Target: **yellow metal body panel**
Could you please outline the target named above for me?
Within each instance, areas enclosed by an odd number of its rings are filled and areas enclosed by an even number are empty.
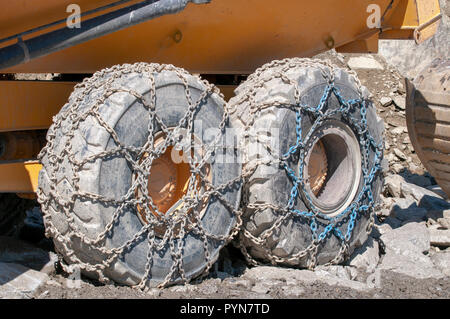
[[[313,1],[285,0],[281,2],[277,0],[214,0],[210,3],[202,5],[189,4],[185,10],[178,14],[165,16],[138,25],[32,61],[9,69],[3,72],[60,73],[90,73],[115,64],[142,61],[173,64],[196,73],[229,74],[244,74],[251,73],[258,67],[271,60],[289,57],[310,56],[328,50],[330,38],[335,47],[339,47],[358,39],[369,31],[367,20],[370,14],[366,11],[370,4],[379,4],[382,13],[387,9],[391,0],[360,0],[356,1],[330,0]],[[392,6],[396,7],[401,2],[412,2],[407,0],[396,0]],[[7,5],[5,9],[14,17],[14,13]],[[62,4],[57,7],[65,14],[65,8]],[[35,0],[20,0],[29,3]],[[176,39],[180,34],[182,40]]]
[[[26,81],[0,81],[0,108],[1,112],[0,121],[0,132],[37,129],[46,129],[51,125],[53,116],[58,113],[61,108],[67,101],[70,94],[73,90],[75,82]]]
[[[6,72],[49,73],[91,73],[114,64],[143,61],[173,64],[187,69],[192,72],[223,74],[230,73],[243,74],[250,73],[259,66],[273,59],[314,55],[330,48],[330,43],[335,47],[342,47],[356,40],[360,42],[373,34],[366,23],[369,17],[368,6],[375,4],[385,13],[381,28],[384,32],[379,35],[383,38],[397,37],[411,38],[414,30],[440,14],[438,0],[394,0],[389,8],[390,0],[361,0],[355,1],[333,0],[310,1],[290,0],[214,0],[208,4],[199,5],[189,4],[185,10],[178,14],[165,16],[64,50],[3,71]],[[3,5],[0,15],[0,38],[67,17],[66,7],[73,0],[41,0],[38,7],[35,0],[15,0]],[[113,0],[78,0],[83,12],[113,2]],[[362,49],[360,45],[348,46],[349,51]],[[434,32],[428,31],[423,36],[429,36]],[[23,39],[37,35],[33,34]]]
[[[0,192],[21,193],[32,193],[37,190],[38,182],[38,174],[42,167],[42,165],[37,162],[26,162],[8,163],[0,164]]]
[[[392,9],[392,13],[389,19],[383,25],[383,31],[380,35],[380,39],[414,39],[418,42],[422,42],[434,35],[440,22],[440,11],[439,0],[411,0],[409,1],[401,1],[397,7]],[[420,38],[418,31],[420,32]]]
[[[389,8],[390,0],[360,0],[356,1],[336,0],[309,1],[305,0],[213,0],[209,5],[189,5],[182,13],[162,17],[11,68],[1,72],[18,73],[90,73],[116,64],[143,61],[174,64],[195,73],[228,74],[250,74],[259,66],[274,59],[293,57],[311,56],[335,47],[342,52],[376,52],[378,38],[414,38],[414,32],[420,27],[420,41],[434,34],[440,13],[438,0],[394,0]],[[75,82],[54,82],[0,81],[0,131],[10,131],[49,128],[53,117],[67,101]],[[66,8],[73,0],[41,0],[37,6],[35,0],[14,0],[3,4],[0,13],[0,39],[67,17]],[[0,192],[10,192],[27,193],[36,190],[39,166],[35,163],[0,164]],[[384,16],[380,33],[378,29],[369,29],[366,22],[370,14],[367,9],[370,4],[378,4]],[[77,0],[83,12],[111,3],[116,0]],[[233,87],[226,86],[221,88],[228,99],[233,95]],[[37,34],[24,36],[25,40]],[[0,44],[4,47],[14,42]]]
[[[0,81],[1,110],[0,125],[0,132],[30,130],[45,129],[49,128],[52,123],[53,116],[57,114],[61,108],[67,101],[77,82],[62,82],[40,81]],[[224,95],[227,101],[234,95],[235,86],[230,85],[224,86],[217,86]]]

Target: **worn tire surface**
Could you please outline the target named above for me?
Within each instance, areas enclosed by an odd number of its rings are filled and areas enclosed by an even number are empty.
[[[290,266],[308,267],[308,257],[293,260],[289,258],[305,249],[312,243],[310,226],[306,218],[293,214],[282,223],[263,244],[250,240],[248,236],[262,237],[283,213],[271,208],[256,210],[247,206],[268,204],[283,208],[288,203],[292,184],[284,169],[274,163],[278,157],[267,151],[263,145],[269,140],[275,138],[270,132],[271,129],[279,130],[279,154],[284,154],[296,141],[296,112],[289,106],[296,105],[292,81],[298,84],[302,105],[317,106],[328,83],[322,72],[329,74],[334,71],[335,83],[345,100],[359,98],[357,81],[355,77],[342,69],[331,69],[327,66],[310,63],[305,66],[302,58],[280,63],[274,62],[264,66],[236,89],[236,95],[230,102],[230,108],[236,110],[232,114],[232,121],[243,129],[251,122],[250,129],[254,130],[253,137],[246,140],[243,149],[247,151],[243,167],[243,171],[258,159],[271,159],[271,164],[261,164],[246,182],[243,191],[243,201],[244,205],[243,226],[239,244],[252,262],[268,262]],[[330,234],[318,247],[316,264],[325,264],[334,259],[340,248],[340,242],[336,236]],[[368,214],[359,214],[349,244],[348,254],[367,240],[366,228],[370,219]],[[374,106],[370,103],[367,109],[367,126],[376,143],[381,145],[384,126],[383,122],[376,114]],[[382,174],[378,174],[371,186],[376,203],[382,186]],[[313,122],[312,118],[306,116],[301,119],[303,138],[307,134]],[[250,104],[251,99],[258,105],[272,105],[252,114]],[[297,200],[295,208],[301,211],[309,211],[302,197]],[[328,102],[328,108],[333,109],[340,107],[338,101],[333,95]],[[351,112],[353,117],[361,119],[360,110],[355,108]],[[299,158],[294,156],[294,160],[289,163],[291,169],[295,170]],[[361,87],[363,98],[368,99],[369,94],[366,88]],[[345,229],[349,221],[343,217],[341,227]],[[324,230],[326,223],[318,224],[318,232]],[[369,162],[369,168],[373,167],[375,163]],[[363,182],[361,175],[360,188]],[[338,115],[337,120],[341,120]]]
[[[408,89],[406,114],[408,131],[412,144],[418,156],[426,168],[446,193],[450,196],[450,61],[437,59],[428,67],[419,74],[413,83],[407,82]]]
[[[107,258],[100,249],[81,240],[74,230],[92,241],[102,232],[117,208],[117,204],[85,199],[76,195],[74,189],[111,198],[121,198],[131,186],[133,170],[123,156],[109,156],[84,166],[79,173],[79,181],[74,179],[74,167],[66,157],[71,156],[79,160],[115,147],[115,143],[111,135],[91,116],[84,117],[68,116],[71,106],[81,98],[77,115],[88,112],[104,93],[107,81],[110,88],[124,88],[133,90],[148,99],[150,87],[147,78],[134,69],[148,66],[142,63],[138,65],[123,65],[100,71],[77,87],[59,114],[60,124],[53,124],[49,131],[56,137],[46,145],[41,159],[43,168],[39,176],[39,199],[43,207],[47,235],[53,238],[57,250],[61,253],[68,264],[78,264],[99,265]],[[156,286],[163,282],[174,264],[171,254],[171,243],[166,242],[161,249],[151,250],[147,241],[148,231],[99,274],[90,267],[82,267],[82,273],[92,277],[105,276],[120,284],[137,285],[144,279],[148,255],[152,260],[147,286]],[[99,106],[98,111],[105,122],[113,129],[123,144],[140,148],[148,139],[149,112],[135,96],[119,92],[108,97],[105,103]],[[179,77],[172,70],[164,70],[154,74],[156,93],[155,112],[167,127],[176,127],[188,109],[184,86]],[[182,260],[185,278],[189,280],[202,273],[207,266],[203,242],[199,234],[188,232],[182,239],[174,239],[173,244],[176,248],[179,243],[183,246]],[[225,204],[213,196],[202,218],[202,228],[215,235],[227,236],[236,222],[236,217]],[[121,246],[141,230],[142,224],[137,216],[136,207],[125,207],[103,245],[109,249]],[[221,96],[215,92],[207,97],[195,114],[195,120],[203,121],[200,128],[202,135],[209,129],[218,127],[222,119],[225,104]],[[221,185],[240,175],[240,165],[212,162],[211,167],[213,185]],[[188,84],[192,98],[195,102],[206,88],[204,82],[186,72],[184,77]],[[219,250],[227,243],[208,238],[209,263],[214,262],[218,258]],[[235,184],[224,190],[222,195],[230,203],[239,204],[240,186]],[[170,280],[170,284],[178,283],[182,279],[178,270]],[[69,156],[62,156],[67,145],[71,145]],[[59,165],[55,165],[53,154],[60,155]],[[212,138],[205,135],[202,143],[208,143]],[[162,130],[159,123],[154,132]],[[161,238],[156,238],[156,243],[161,244]]]

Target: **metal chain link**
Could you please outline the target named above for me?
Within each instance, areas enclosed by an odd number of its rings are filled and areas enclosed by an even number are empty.
[[[251,165],[264,165],[277,166],[284,170],[293,183],[288,203],[284,208],[272,203],[252,203],[244,202],[243,206],[252,214],[270,209],[279,216],[272,225],[258,236],[254,236],[250,231],[244,229],[240,235],[239,245],[244,256],[250,264],[255,265],[262,263],[252,257],[244,243],[248,240],[263,251],[265,257],[269,259],[272,264],[299,264],[302,258],[308,258],[306,264],[309,269],[313,269],[317,263],[318,248],[326,239],[329,234],[333,234],[341,241],[341,246],[335,258],[327,264],[337,264],[343,261],[348,254],[350,242],[357,217],[362,214],[368,214],[369,219],[365,232],[370,235],[374,221],[374,203],[371,186],[377,175],[381,170],[383,143],[378,144],[370,133],[366,117],[368,101],[363,97],[362,86],[354,71],[347,71],[355,83],[359,98],[348,100],[344,99],[335,83],[335,73],[337,69],[327,61],[299,58],[274,61],[263,66],[248,78],[249,86],[241,95],[239,100],[234,104],[241,105],[247,102],[250,113],[247,117],[248,121],[244,123],[245,138],[249,137],[249,132],[263,109],[270,108],[289,108],[296,113],[296,143],[289,147],[286,154],[279,155],[275,150],[271,150],[272,160],[265,163],[251,163]],[[327,119],[339,115],[352,127],[359,138],[361,146],[364,185],[352,203],[342,213],[332,218],[322,213],[314,205],[305,188],[305,181],[303,177],[304,162],[307,143],[315,130]],[[280,257],[272,253],[267,241],[283,223],[300,216],[309,220],[311,232],[311,244],[305,249],[287,257]],[[313,68],[320,71],[327,85],[318,106],[303,105],[300,100],[300,89],[296,79],[289,79],[288,72],[295,68]],[[258,91],[264,88],[265,84],[277,79],[294,89],[295,103],[286,103],[286,100],[276,100],[272,99],[268,102],[257,102],[255,97]],[[301,118],[306,116],[315,119],[306,136],[302,136]],[[303,195],[310,209],[309,211],[300,211],[294,208],[295,201]],[[295,172],[289,168],[288,161],[296,153],[299,158],[299,171]],[[327,102],[333,96],[339,101],[340,107],[334,110],[330,109],[324,110]],[[349,110],[353,108],[361,114],[361,120],[351,117]],[[343,223],[344,219],[349,219],[344,236],[338,225]],[[318,221],[325,226],[322,232],[318,233]],[[271,147],[258,140],[268,151]],[[373,163],[370,172],[368,166]],[[369,159],[372,152],[373,158]]]
[[[178,206],[171,216],[167,216],[157,208],[149,194],[144,192],[137,197],[138,189],[148,190],[148,179],[153,161],[166,152],[168,147],[176,145],[176,129],[183,128],[190,134],[194,134],[194,119],[202,105],[213,94],[218,94],[223,100],[223,96],[215,86],[172,65],[138,63],[117,66],[97,72],[90,78],[77,85],[68,103],[59,114],[54,117],[54,122],[48,131],[47,144],[38,156],[41,161],[45,157],[48,162],[47,170],[50,181],[50,191],[44,191],[40,186],[37,192],[44,216],[47,236],[53,238],[60,248],[60,252],[69,265],[62,264],[63,269],[70,274],[76,266],[85,271],[96,274],[101,282],[110,282],[104,272],[109,268],[141,239],[145,237],[148,243],[148,252],[144,269],[144,275],[135,287],[145,289],[152,276],[153,254],[166,248],[170,250],[172,265],[168,274],[159,287],[168,286],[178,278],[185,283],[190,281],[183,266],[184,239],[190,231],[203,241],[206,274],[215,262],[210,252],[211,242],[219,242],[222,246],[229,242],[240,230],[242,223],[240,210],[234,208],[235,204],[227,201],[224,195],[252,172],[238,176],[220,185],[213,185],[207,178],[204,172],[207,163],[214,163],[217,151],[225,147],[219,143],[225,134],[229,119],[229,112],[225,104],[218,132],[211,143],[202,145],[204,156],[198,161],[189,155],[190,176],[188,190],[182,199],[183,204]],[[109,126],[99,110],[111,96],[118,93],[129,94],[143,105],[148,112],[148,136],[146,144],[141,147],[134,147],[123,144],[114,128]],[[87,165],[112,156],[119,156],[125,159],[137,176],[126,194],[118,198],[109,198],[105,196],[84,191],[80,185],[80,173]],[[163,72],[170,72],[176,75],[183,86],[188,107],[184,115],[175,129],[167,127],[163,121],[156,113],[156,77]],[[94,119],[97,124],[106,131],[114,142],[115,147],[84,158],[80,160],[76,160],[73,139],[80,126],[88,118]],[[117,207],[103,230],[94,239],[88,238],[75,222],[73,210],[76,200],[81,200]],[[125,209],[142,207],[147,223],[130,239],[118,247],[107,247],[106,240],[112,233]],[[203,203],[215,197],[232,215],[234,223],[229,234],[219,235],[210,233],[203,227],[200,212]],[[149,92],[145,97],[130,88],[117,87],[116,80],[134,72],[149,81]],[[73,177],[66,176],[73,188],[69,199],[65,200],[57,186],[58,181],[57,174],[63,170],[61,166],[64,161],[68,161],[73,172]],[[85,261],[71,246],[76,240],[105,256],[101,262]],[[62,234],[52,219],[51,209],[63,215],[68,226],[68,231]],[[204,88],[198,99],[194,101],[188,81],[188,77],[194,77]],[[155,149],[154,142],[157,125],[165,135],[164,143]],[[66,132],[64,147],[56,146],[58,131]],[[81,109],[84,99],[95,97],[95,103],[85,109]],[[166,229],[161,239],[156,240],[155,229],[162,226]],[[192,142],[187,153],[194,152]],[[144,160],[140,161],[143,154],[149,154]]]
[[[108,282],[103,272],[131,248],[139,239],[146,236],[149,248],[144,274],[137,287],[144,289],[151,278],[152,253],[168,246],[173,261],[170,271],[159,287],[166,287],[179,275],[185,284],[193,278],[186,278],[182,260],[183,250],[182,239],[188,234],[184,227],[189,224],[189,231],[199,236],[202,240],[205,256],[205,270],[203,275],[207,274],[214,261],[208,249],[208,243],[213,240],[226,244],[237,234],[264,249],[272,264],[295,262],[308,257],[307,266],[312,269],[317,263],[318,248],[329,233],[335,234],[341,241],[342,245],[336,257],[330,263],[340,263],[348,251],[348,246],[356,216],[365,212],[371,214],[366,230],[369,234],[373,225],[373,202],[370,185],[379,171],[382,151],[369,132],[365,115],[366,106],[362,96],[361,84],[352,73],[361,99],[345,101],[334,84],[334,67],[326,61],[307,59],[287,59],[266,64],[247,79],[255,83],[236,105],[249,101],[251,114],[245,126],[243,139],[250,137],[250,129],[262,110],[272,107],[287,107],[296,111],[296,144],[289,148],[289,152],[271,160],[258,160],[247,163],[241,175],[221,185],[213,185],[202,170],[218,149],[231,112],[236,112],[224,104],[224,114],[219,126],[219,132],[211,143],[204,145],[204,156],[197,163],[190,157],[191,173],[188,192],[181,207],[173,213],[181,218],[172,219],[159,212],[151,197],[145,191],[139,198],[135,195],[138,188],[147,190],[148,176],[153,161],[176,143],[175,133],[155,114],[156,100],[155,75],[165,71],[174,72],[183,84],[188,107],[178,126],[192,133],[194,116],[203,103],[212,93],[221,94],[216,87],[198,78],[205,88],[198,100],[194,103],[187,79],[190,75],[185,71],[174,66],[140,63],[132,65],[115,66],[98,72],[78,85],[68,105],[56,116],[47,136],[48,142],[40,154],[40,159],[46,156],[51,167],[50,182],[50,193],[45,193],[39,187],[38,197],[43,209],[47,237],[52,237],[62,248],[65,259],[83,270],[96,273],[101,281]],[[342,114],[356,129],[362,145],[365,187],[345,212],[331,220],[323,232],[317,235],[317,220],[324,217],[317,208],[307,212],[300,212],[294,208],[295,199],[300,196],[299,187],[305,188],[302,174],[305,146],[314,128],[319,126],[323,121],[338,113]],[[267,209],[280,213],[278,219],[258,237],[242,228],[242,212],[225,199],[224,192],[234,185],[243,183],[250,178],[260,165],[276,165],[284,169],[293,182],[289,204],[282,208],[271,203],[257,204],[244,202],[244,207],[255,212]],[[148,111],[149,120],[147,144],[140,148],[123,145],[114,129],[103,120],[98,108],[112,95],[120,92],[130,94],[142,103]],[[138,176],[126,194],[118,199],[81,191],[79,173],[85,165],[113,155],[123,156]],[[284,258],[272,254],[265,243],[285,221],[300,215],[311,220],[312,242],[305,250]],[[115,143],[116,148],[96,154],[79,161],[74,157],[72,139],[81,122],[89,117],[94,118],[100,126],[108,132]],[[77,228],[72,211],[76,198],[112,205],[117,207],[103,231],[94,239],[90,239]],[[295,81],[285,75],[291,68],[314,67],[320,70],[328,85],[318,106],[312,107],[300,103],[300,89]],[[150,222],[120,247],[106,248],[105,241],[111,234],[119,218],[127,207],[138,206],[143,207],[146,219]],[[202,203],[212,197],[217,198],[233,215],[235,222],[229,234],[221,236],[207,232],[202,225],[198,210]],[[295,104],[286,106],[284,101],[256,102],[255,94],[265,83],[277,78],[294,88]],[[147,99],[133,90],[114,87],[115,80],[129,73],[137,73],[149,79],[150,91]],[[68,160],[74,172],[72,180],[74,189],[69,200],[65,201],[56,187],[58,181],[56,176],[64,160]],[[96,249],[107,257],[101,262],[93,264],[81,260],[69,244],[76,239]],[[62,235],[52,222],[50,210],[56,204],[66,219],[69,231]],[[80,106],[85,98],[99,89],[104,90],[93,106],[80,113]],[[307,137],[302,138],[301,117],[307,113],[316,119]],[[55,152],[56,133],[64,126],[67,133],[66,143],[59,154]],[[340,110],[322,112],[324,106],[333,94],[341,104]],[[166,136],[163,145],[153,150],[156,123]],[[297,152],[300,157],[300,170],[297,175],[286,163]],[[351,118],[348,111],[356,105],[361,107],[362,121]],[[336,226],[340,220],[351,215],[346,235]],[[255,265],[259,263],[251,257],[245,246],[241,245],[241,250],[249,263]],[[155,228],[165,226],[166,231],[158,243],[155,239]],[[375,151],[375,165],[368,171],[369,148]],[[278,153],[269,145],[259,140],[273,155]],[[198,192],[196,185],[199,177],[203,192]],[[358,205],[364,197],[368,199],[368,205]],[[145,153],[150,155],[143,161],[137,160]],[[278,71],[264,74],[272,68]],[[70,267],[62,265],[66,271],[71,271]],[[174,229],[181,229],[177,234]]]

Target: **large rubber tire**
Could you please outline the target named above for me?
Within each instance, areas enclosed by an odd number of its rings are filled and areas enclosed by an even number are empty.
[[[201,234],[190,231],[181,239],[171,238],[165,242],[146,231],[109,265],[102,269],[101,265],[108,258],[102,248],[90,243],[103,231],[120,204],[113,201],[108,202],[80,196],[79,191],[99,195],[103,198],[119,199],[130,189],[133,177],[133,169],[123,154],[104,157],[83,166],[76,178],[74,174],[74,160],[81,161],[92,155],[111,150],[117,146],[111,134],[89,113],[99,105],[97,109],[100,116],[115,133],[123,145],[140,148],[145,144],[150,135],[161,131],[161,126],[157,123],[152,134],[149,130],[149,111],[141,101],[151,101],[151,84],[148,77],[153,77],[156,96],[154,113],[169,128],[177,127],[189,108],[183,83],[187,83],[193,102],[198,101],[209,84],[183,70],[169,66],[141,63],[132,65],[122,65],[100,71],[76,87],[69,100],[58,115],[47,136],[48,143],[41,156],[43,168],[39,176],[39,201],[42,205],[47,236],[52,237],[57,251],[62,254],[67,263],[78,265],[86,276],[103,279],[103,275],[121,284],[136,285],[145,282],[147,286],[178,283],[185,279],[190,280],[203,272],[218,258],[220,249],[226,244],[226,240],[218,240],[209,237],[203,238]],[[221,190],[222,200],[212,194],[201,220],[202,229],[209,235],[227,237],[236,225],[237,218],[233,211],[238,205],[240,194],[240,181]],[[225,112],[223,97],[216,91],[211,91],[203,100],[193,116],[193,121],[201,121],[201,125],[194,122],[194,131],[199,133],[205,146],[212,141],[211,128],[217,131]],[[136,205],[126,205],[103,244],[105,249],[117,248],[133,238],[143,227],[136,210]],[[227,183],[240,176],[240,163],[223,163],[213,160],[210,164],[212,185],[216,186]],[[174,264],[173,247],[182,247],[183,278],[178,268],[170,275]],[[135,95],[122,92],[112,94],[103,102],[98,103],[108,90],[115,88],[135,91]],[[148,239],[163,247],[150,250]],[[86,237],[86,241],[81,240],[79,236]],[[150,267],[147,276],[146,266]]]
[[[279,155],[286,153],[292,145],[296,145],[296,111],[298,107],[295,94],[295,85],[297,85],[301,106],[317,107],[333,73],[334,83],[345,100],[356,99],[368,99],[369,93],[365,87],[361,87],[356,77],[342,69],[335,68],[321,62],[304,59],[289,59],[282,61],[274,61],[260,68],[245,82],[236,89],[236,95],[229,103],[234,124],[245,131],[254,130],[245,141],[243,148],[246,155],[243,166],[243,174],[258,160],[263,160],[256,170],[246,181],[243,192],[244,211],[243,224],[239,245],[250,261],[312,268],[316,265],[328,263],[336,258],[342,246],[342,240],[330,232],[317,248],[316,259],[310,265],[312,250],[302,257],[294,258],[310,247],[312,240],[311,220],[291,212],[285,219],[287,213],[274,207],[285,208],[289,200],[293,183],[283,167],[278,164]],[[369,235],[366,229],[373,220],[370,213],[360,213],[357,217],[344,259],[357,247],[362,245]],[[377,144],[382,145],[384,124],[377,115],[373,105],[367,103],[367,128]],[[379,171],[370,186],[376,203],[382,187],[382,175]],[[304,115],[301,119],[303,141],[313,125],[314,117]],[[312,211],[303,196],[297,196],[294,208],[300,211]],[[276,129],[279,133],[278,155],[269,153],[265,146],[269,142],[273,145]],[[337,110],[340,106],[338,100],[333,94],[326,105],[329,110]],[[344,234],[350,221],[348,213],[340,219],[340,228]],[[297,152],[288,162],[291,169],[297,172],[299,157]],[[317,233],[321,233],[329,223],[325,219],[318,218]],[[350,116],[361,121],[361,110],[356,107],[350,110]],[[342,117],[337,114],[334,119],[352,129],[357,137],[357,128],[343,121]],[[370,171],[375,165],[374,158],[374,150],[372,150],[367,164]],[[265,240],[261,240],[274,225],[283,220]],[[358,188],[358,194],[363,186],[363,173]],[[370,204],[364,196],[359,205]],[[311,149],[311,144],[306,144],[305,153]],[[360,151],[360,145],[352,145]],[[264,209],[254,209],[266,205]],[[251,111],[260,108],[257,112]]]
[[[413,84],[407,80],[407,104],[406,115],[408,131],[412,144],[419,158],[425,167],[435,179],[445,192],[450,196],[450,60],[446,60],[436,59],[418,75]]]

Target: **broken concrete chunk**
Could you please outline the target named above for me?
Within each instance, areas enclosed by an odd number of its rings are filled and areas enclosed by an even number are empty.
[[[404,110],[406,109],[406,102],[405,97],[401,96],[397,96],[393,98],[393,101],[394,103],[399,109]]]
[[[435,193],[417,185],[406,182],[401,183],[401,192],[402,196],[406,197],[407,196],[412,196],[417,202],[421,202],[424,198],[425,197],[431,197],[442,201],[441,197]]]
[[[50,274],[54,269],[54,262],[57,261],[57,256],[52,252],[48,252],[28,243],[11,237],[6,237],[0,236],[0,262],[19,264],[28,267],[32,269]]]
[[[407,159],[407,156],[401,151],[397,148],[394,148],[393,151],[396,156],[400,159],[404,161]]]
[[[380,104],[385,107],[389,105],[393,102],[391,98],[389,97],[382,97],[380,100]]]
[[[381,239],[385,245],[386,251],[390,250],[395,253],[401,255],[407,256],[410,254],[422,254],[426,252],[430,249],[430,236],[429,232],[427,228],[424,224],[411,222],[382,235]]]
[[[450,250],[446,250],[432,254],[430,257],[431,260],[437,268],[441,270],[444,275],[449,276],[450,276]]]
[[[371,237],[370,237],[363,246],[356,249],[353,253],[348,262],[350,266],[367,271],[373,271],[376,267],[379,261],[379,249],[378,242]]]
[[[370,56],[362,56],[360,57],[351,57],[348,62],[348,66],[352,69],[367,69],[384,70],[384,67],[376,60],[372,57]]]
[[[448,229],[443,229],[433,227],[429,229],[430,235],[430,244],[434,246],[443,247],[450,247],[450,230]]]
[[[403,177],[399,175],[390,175],[386,177],[384,181],[387,193],[394,197],[400,197],[401,191],[401,184],[405,181]]]
[[[46,274],[39,272],[18,264],[10,263],[0,263],[0,298],[23,299],[27,299],[32,298],[37,289],[47,282],[49,278]]]

